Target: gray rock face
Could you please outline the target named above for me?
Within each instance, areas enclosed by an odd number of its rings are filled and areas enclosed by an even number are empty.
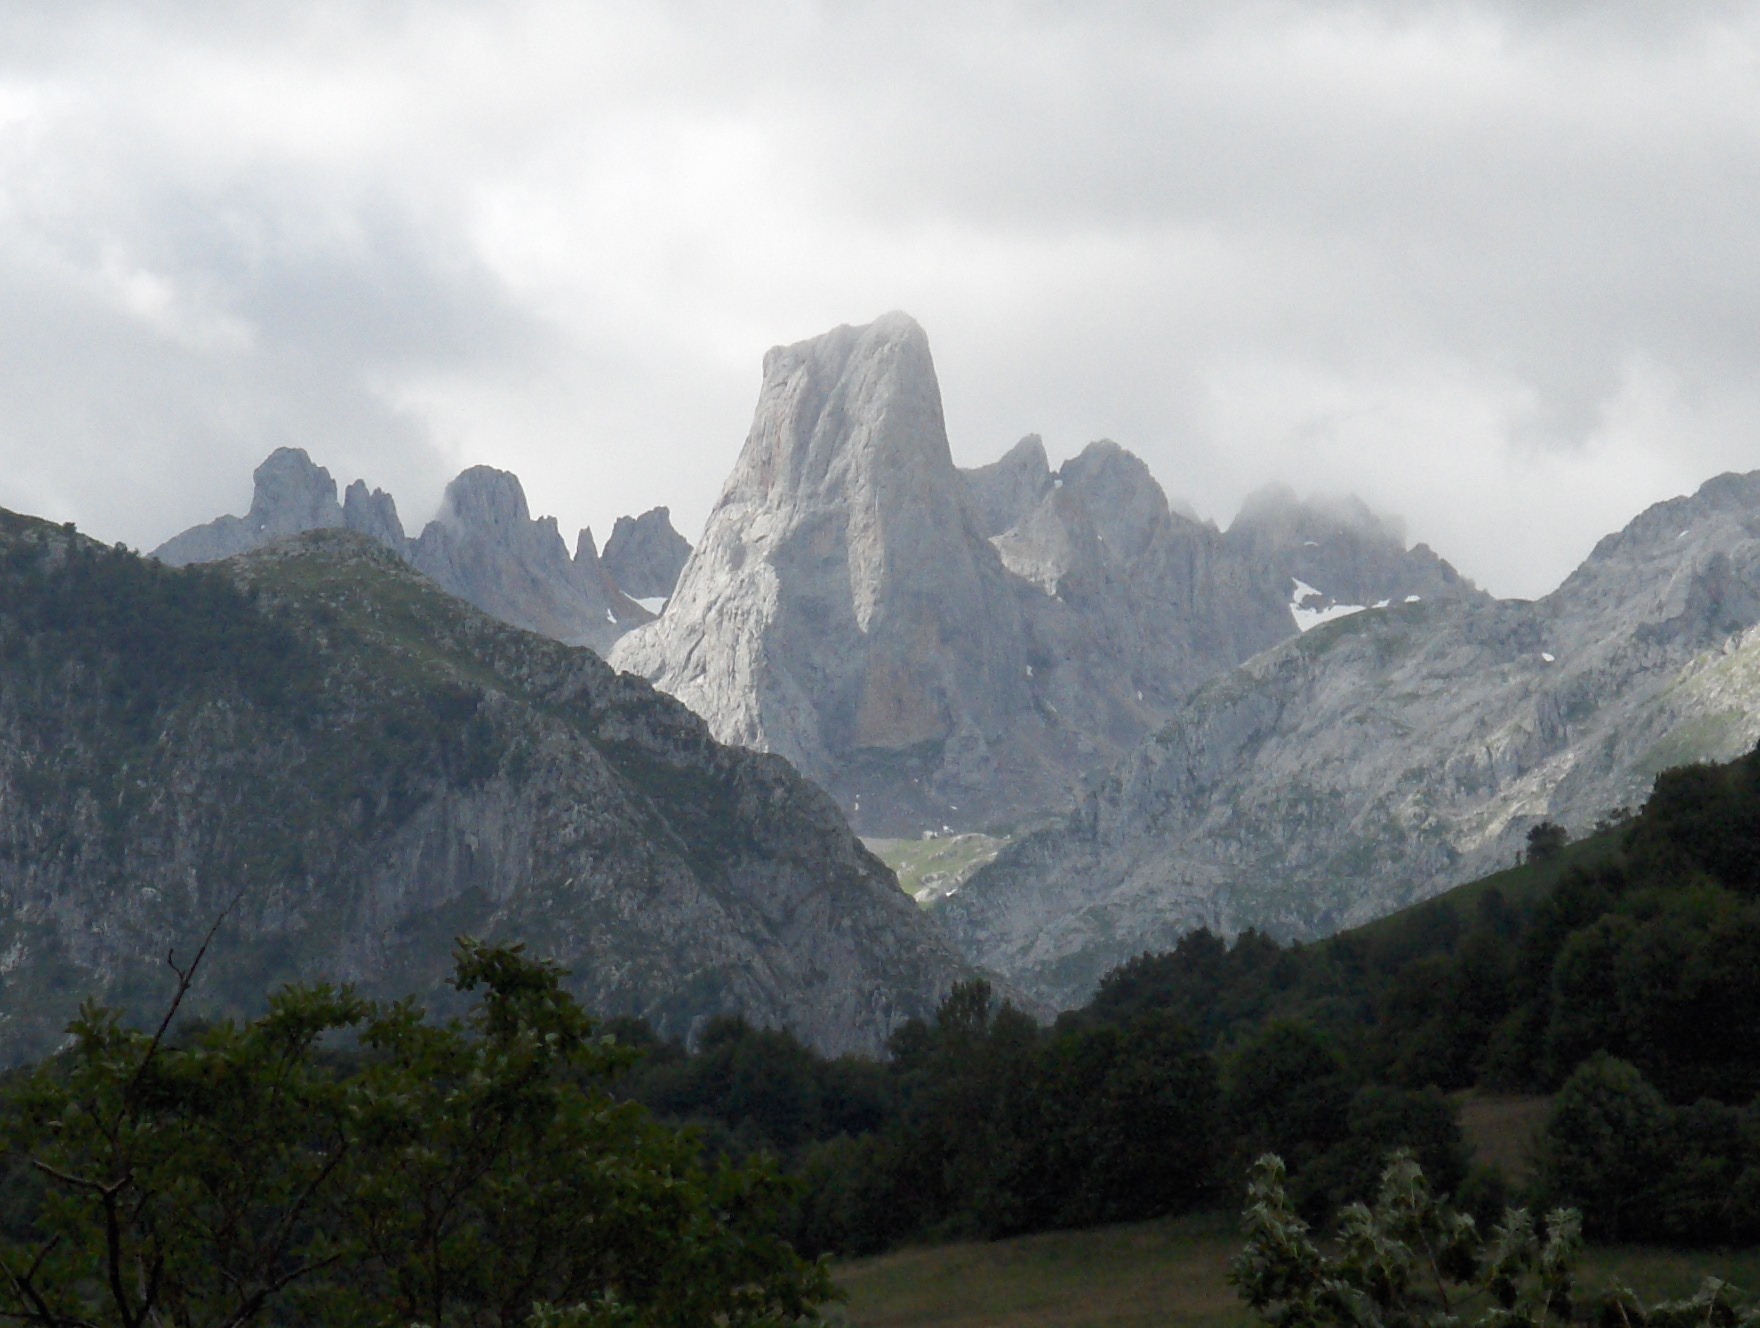
[[[255,470],[252,506],[244,517],[226,516],[176,535],[151,554],[171,567],[213,561],[257,548],[273,539],[313,529],[342,527],[345,523],[343,508],[338,504],[336,485],[326,468],[315,465],[303,449],[279,448]]]
[[[373,538],[433,578],[441,587],[505,622],[605,654],[619,635],[653,616],[621,592],[601,566],[589,532],[583,530],[575,558],[569,559],[554,518],[532,519],[518,478],[484,466],[465,471],[448,486],[441,512],[416,540],[407,539],[391,495],[356,480],[348,486],[343,503],[337,504],[335,481],[302,450],[283,448],[271,455],[255,472],[255,496],[247,517],[228,516],[186,531],[161,545],[151,556],[171,566],[218,561],[312,529],[345,528]]]
[[[448,485],[439,513],[410,547],[409,562],[446,590],[509,623],[569,644],[586,646],[603,655],[628,626],[648,620],[647,612],[616,590],[592,556],[590,533],[580,543],[577,558],[571,560],[554,517],[532,519],[520,482],[512,473],[481,465],[464,471]]]
[[[1286,486],[1269,486],[1249,498],[1228,530],[1224,542],[1237,557],[1271,577],[1278,590],[1288,593],[1296,620],[1304,629],[1355,608],[1384,607],[1413,600],[1464,599],[1483,601],[1490,598],[1424,544],[1408,549],[1401,524],[1376,514],[1355,497],[1317,498],[1301,503]]]
[[[669,598],[692,550],[689,542],[672,527],[668,508],[661,505],[633,519],[624,515],[617,519],[602,558],[605,568],[619,588],[629,597],[640,600]]]
[[[1095,443],[1052,475],[1040,440],[1028,436],[995,465],[959,472],[952,467],[927,339],[911,319],[894,313],[865,328],[846,328],[769,354],[754,424],[735,469],[659,623],[631,634],[617,645],[612,662],[647,677],[703,714],[720,738],[781,752],[827,787],[866,834],[912,834],[926,827],[983,828],[1066,803],[1073,783],[1117,759],[1158,726],[1191,688],[1294,633],[1290,583],[1281,570],[1243,557],[1215,527],[1174,510],[1142,462],[1112,442]]]
[[[1102,439],[1064,465],[1035,508],[992,541],[1009,570],[1040,593],[1023,597],[1055,703],[1089,732],[1104,731],[1114,742],[1130,744],[1159,724],[1170,706],[1197,684],[1287,637],[1294,630],[1282,588],[1233,555],[1215,527],[1175,513],[1143,462],[1116,444]]]
[[[392,497],[382,490],[376,489],[369,491],[364,481],[357,479],[347,487],[342,508],[343,526],[377,540],[401,556],[406,548],[406,537]]]
[[[1038,996],[1066,1006],[1084,1000],[1102,972],[1143,949],[1163,948],[1199,924],[1229,933],[1253,925],[1287,936],[1315,935],[1355,924],[1511,862],[1532,825],[1547,818],[1582,831],[1612,808],[1639,804],[1659,770],[1693,759],[1725,759],[1753,746],[1760,726],[1760,474],[1717,478],[1693,497],[1658,505],[1602,544],[1559,590],[1539,602],[1497,602],[1470,595],[1366,611],[1311,630],[1199,689],[1064,820],[1012,844],[941,907],[940,915],[964,953],[1009,974]]]
[[[775,757],[722,747],[685,708],[591,655],[497,623],[435,587],[374,543],[348,532],[320,531],[276,543],[225,564],[230,579],[252,590],[222,631],[178,644],[184,620],[151,620],[122,634],[100,614],[77,644],[14,610],[0,624],[0,962],[0,1065],[49,1051],[82,997],[125,999],[138,1014],[159,998],[168,947],[183,955],[231,904],[193,999],[208,1016],[257,1009],[281,981],[354,981],[369,995],[441,999],[455,935],[522,942],[571,971],[570,985],[594,1011],[645,1015],[667,1034],[685,1035],[719,1012],[791,1029],[824,1052],[875,1051],[903,1018],[929,1015],[951,983],[971,973],[849,830],[831,800]],[[56,596],[55,569],[77,554],[101,568],[117,555],[56,527],[0,512],[0,552],[8,606]],[[203,667],[142,669],[131,655],[140,630],[160,633],[154,660],[199,650]],[[174,598],[190,575],[160,567],[155,585]],[[122,716],[116,679],[126,681],[133,717]]]
[[[898,314],[768,353],[756,417],[740,458],[659,622],[631,633],[613,652],[614,665],[646,676],[706,717],[722,739],[778,752],[858,805],[867,780],[875,802],[903,811],[909,784],[939,775],[951,754],[956,773],[976,773],[1005,757],[1043,790],[1051,777],[1022,726],[1042,731],[1025,671],[1026,636],[1001,561],[978,529],[951,462],[928,344],[916,323]],[[916,771],[889,782],[887,767]]]
[[[1033,511],[1054,485],[1044,445],[1037,434],[1029,434],[995,462],[989,465],[960,471],[960,476],[982,533],[987,537],[997,536],[1017,525]]]

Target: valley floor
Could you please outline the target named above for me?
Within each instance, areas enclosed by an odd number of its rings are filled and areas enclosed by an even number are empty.
[[[1249,1328],[1254,1322],[1225,1281],[1226,1267],[1241,1243],[1233,1216],[1214,1214],[1143,1224],[906,1250],[838,1266],[835,1279],[850,1299],[827,1314],[827,1323],[869,1328],[1130,1328],[1175,1324],[1192,1328]],[[1592,1291],[1618,1279],[1647,1297],[1685,1296],[1696,1289],[1704,1273],[1713,1272],[1751,1293],[1760,1289],[1760,1249],[1732,1252],[1679,1251],[1639,1246],[1592,1246],[1579,1266],[1579,1285]]]

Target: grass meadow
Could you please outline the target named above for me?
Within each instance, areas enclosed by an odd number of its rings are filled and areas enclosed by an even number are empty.
[[[868,1328],[1127,1328],[1174,1325],[1196,1328],[1249,1328],[1255,1321],[1241,1306],[1225,1278],[1228,1262],[1241,1246],[1236,1217],[1213,1213],[1134,1225],[1044,1234],[997,1242],[966,1242],[901,1250],[882,1256],[839,1264],[835,1279],[849,1299],[826,1316],[829,1323]],[[1579,1265],[1579,1284],[1587,1293],[1621,1281],[1650,1299],[1689,1295],[1707,1273],[1720,1276],[1753,1293],[1760,1293],[1760,1251],[1681,1251],[1639,1246],[1592,1246]],[[1462,1100],[1462,1128],[1477,1157],[1497,1166],[1519,1184],[1530,1173],[1532,1141],[1543,1124],[1548,1099],[1471,1095]]]

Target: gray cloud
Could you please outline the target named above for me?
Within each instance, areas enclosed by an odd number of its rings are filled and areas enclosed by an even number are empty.
[[[0,18],[0,500],[142,545],[245,501],[250,469],[271,446],[299,441],[337,474],[393,488],[408,521],[425,517],[450,471],[483,460],[520,472],[536,507],[580,525],[668,501],[685,527],[702,519],[742,439],[765,347],[902,306],[922,320],[936,349],[957,457],[978,463],[1031,430],[1065,453],[1105,434],[1144,454],[1169,490],[1223,520],[1261,482],[1360,492],[1498,592],[1539,593],[1634,511],[1724,469],[1760,466],[1760,170],[1760,5],[1247,3],[1226,5],[569,4],[14,6]]]

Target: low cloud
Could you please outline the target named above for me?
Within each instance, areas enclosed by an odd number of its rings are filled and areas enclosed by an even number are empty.
[[[567,529],[665,502],[694,534],[741,445],[765,348],[901,307],[919,317],[934,345],[957,459],[981,463],[1032,430],[1065,455],[1107,435],[1145,456],[1167,489],[1225,523],[1244,494],[1274,478],[1305,490],[1356,491],[1498,593],[1543,593],[1609,528],[1720,470],[1760,466],[1760,235],[1760,7],[1485,3],[1160,5],[574,4],[12,7],[0,26],[0,501],[143,546],[248,500],[248,472],[272,446],[297,442],[335,473],[392,489],[410,525],[429,514],[449,473],[478,461],[507,466]]]

